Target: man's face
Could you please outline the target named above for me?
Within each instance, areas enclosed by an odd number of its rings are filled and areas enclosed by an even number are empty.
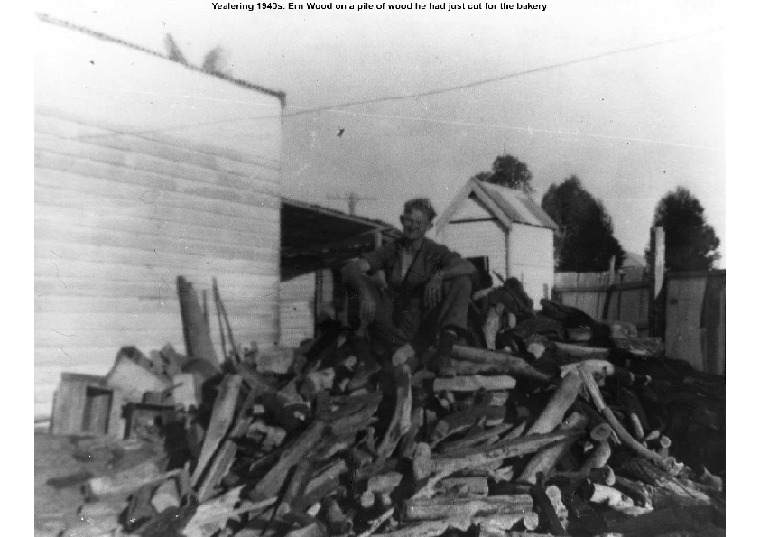
[[[403,214],[400,218],[402,226],[403,236],[407,241],[413,241],[423,237],[432,226],[431,223],[424,212],[418,209],[412,209],[412,210]]]

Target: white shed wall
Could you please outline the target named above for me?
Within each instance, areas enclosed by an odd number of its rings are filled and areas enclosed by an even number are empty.
[[[489,271],[500,273],[503,277],[507,273],[506,260],[506,242],[504,226],[494,219],[486,221],[466,222],[451,222],[444,227],[442,235],[433,239],[445,245],[465,258],[480,256],[487,256],[489,260]]]
[[[183,274],[199,291],[208,290],[211,332],[220,354],[216,316],[210,291],[212,277],[216,276],[237,342],[270,345],[279,337],[280,176],[281,106],[278,98],[240,87],[146,53],[38,22],[39,53],[35,59],[35,417],[48,416],[61,372],[106,374],[120,346],[133,345],[147,353],[170,342],[179,352],[185,352],[176,287],[176,277]],[[254,129],[240,130],[242,123],[172,130],[172,126],[198,124],[255,111],[263,116]]]
[[[554,279],[553,256],[553,238],[551,229],[525,225],[514,223],[508,237],[508,274],[515,277],[523,283],[526,293],[534,300],[534,307],[538,308],[540,299],[545,298],[544,288],[550,292]]]
[[[307,273],[281,283],[280,288],[281,312],[281,332],[280,345],[296,347],[302,340],[314,337],[315,315],[315,293],[316,273]]]

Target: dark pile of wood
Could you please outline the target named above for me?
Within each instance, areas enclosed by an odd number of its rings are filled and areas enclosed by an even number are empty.
[[[433,351],[415,357],[413,348],[379,349],[338,326],[324,326],[320,337],[296,349],[241,349],[233,344],[220,364],[208,342],[208,327],[182,305],[189,356],[181,356],[168,346],[145,357],[137,348],[122,349],[107,377],[64,377],[54,405],[53,431],[63,434],[102,434],[101,446],[147,441],[156,453],[139,465],[84,481],[87,500],[81,511],[83,524],[67,531],[69,535],[136,535],[161,537],[382,535],[398,537],[449,535],[725,535],[725,514],[725,379],[693,372],[686,364],[664,358],[659,341],[640,337],[625,323],[599,323],[575,309],[544,300],[539,314],[507,285],[480,297],[470,340],[454,347],[452,365],[434,374],[424,364],[435,363]]]

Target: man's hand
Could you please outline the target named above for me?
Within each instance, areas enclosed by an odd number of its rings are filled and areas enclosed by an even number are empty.
[[[374,321],[376,309],[376,303],[373,297],[368,293],[362,293],[360,300],[360,318],[370,323]]]
[[[443,292],[443,278],[440,272],[436,272],[430,279],[426,285],[424,293],[424,304],[426,308],[433,308],[441,301]]]

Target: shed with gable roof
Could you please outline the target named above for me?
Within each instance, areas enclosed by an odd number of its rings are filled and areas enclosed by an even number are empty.
[[[554,276],[553,235],[559,228],[544,210],[525,192],[488,183],[471,177],[437,220],[434,230],[434,239],[452,249],[471,261],[481,270],[503,278],[515,277],[522,282],[527,293],[537,306],[540,299],[549,297]]]

